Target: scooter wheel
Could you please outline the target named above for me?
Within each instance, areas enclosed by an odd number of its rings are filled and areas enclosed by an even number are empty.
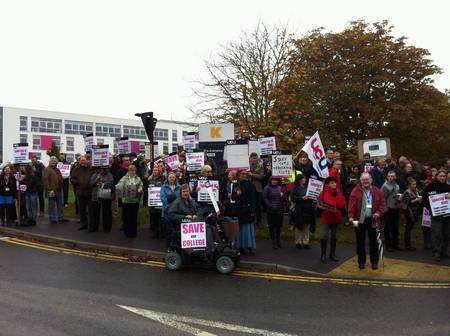
[[[228,256],[222,256],[218,258],[216,262],[216,267],[219,272],[223,274],[227,274],[231,273],[234,269],[235,268],[235,264],[233,260]]]
[[[165,264],[167,269],[172,271],[180,269],[182,265],[182,259],[180,255],[176,252],[168,252],[165,258]]]

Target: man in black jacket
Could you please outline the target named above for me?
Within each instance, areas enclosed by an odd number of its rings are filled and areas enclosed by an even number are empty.
[[[43,172],[45,168],[43,164],[39,161],[38,160],[36,155],[33,155],[31,159],[31,164],[33,168],[35,175],[36,176],[38,180],[38,184],[37,186],[39,202],[40,216],[43,216],[45,211],[44,187],[43,180],[42,181],[43,176]]]

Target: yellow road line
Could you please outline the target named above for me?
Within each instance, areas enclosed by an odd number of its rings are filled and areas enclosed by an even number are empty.
[[[440,289],[450,289],[450,282],[440,282],[436,283],[430,282],[411,282],[357,279],[306,276],[278,274],[246,271],[238,269],[231,274],[237,276],[273,280],[309,283],[325,283],[355,286],[371,286],[384,287],[407,288]],[[165,268],[165,263],[156,261],[150,261],[138,263],[131,261],[126,257],[84,251],[66,248],[22,240],[17,238],[10,238],[6,237],[1,240],[7,243],[53,252],[82,256],[91,258],[118,262],[138,264],[151,267]]]

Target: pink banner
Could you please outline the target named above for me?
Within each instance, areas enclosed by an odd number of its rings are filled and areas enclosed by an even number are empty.
[[[131,152],[138,153],[140,152],[140,142],[138,141],[130,141],[131,145],[130,148],[131,146]]]
[[[52,136],[49,136],[43,135],[40,137],[41,143],[41,150],[47,150],[51,149],[52,143]]]

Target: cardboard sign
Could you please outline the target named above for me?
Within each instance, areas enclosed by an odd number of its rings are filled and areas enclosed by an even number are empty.
[[[20,184],[19,186],[19,190],[22,192],[26,192],[27,190],[27,185],[23,184]]]
[[[366,163],[364,166],[364,172],[367,173],[371,173],[374,168],[374,166],[370,164]]]
[[[150,143],[146,143],[145,146],[145,159],[147,160],[151,160],[150,145]],[[158,142],[154,142],[153,145],[153,158],[157,157],[159,155],[158,152]]]
[[[90,152],[92,151],[92,147],[94,144],[94,137],[92,133],[88,134],[87,133],[84,137],[85,148],[85,152]]]
[[[206,248],[206,222],[194,222],[192,223],[181,223],[180,232],[181,230],[181,249],[192,248]]]
[[[430,205],[432,212],[432,216],[450,215],[450,199],[446,199],[446,194],[444,193],[440,193],[442,194],[430,195],[429,197]]]
[[[69,178],[70,174],[71,166],[70,164],[66,164],[61,162],[58,162],[57,165],[57,167],[60,171],[63,178],[64,179]]]
[[[214,198],[218,203],[219,199],[219,182],[215,180],[210,181],[206,180],[199,180],[197,184],[197,201],[200,202],[212,202],[211,199],[209,191],[208,193],[208,188],[211,188],[212,194]]]
[[[324,149],[321,142],[320,137],[317,131],[308,141],[304,146],[302,150],[307,153],[308,157],[312,163],[314,168],[317,172],[321,178],[328,178],[329,174],[326,157],[325,154]]]
[[[249,140],[248,145],[248,152],[250,156],[252,153],[256,153],[259,156],[261,156],[261,148],[259,140],[258,139],[256,140]]]
[[[183,136],[182,142],[184,150],[189,150],[197,148],[197,136],[194,134],[190,134]]]
[[[308,184],[306,195],[309,198],[317,201],[318,198],[323,189],[323,185],[324,185],[323,181],[318,180],[313,178],[310,178]]]
[[[149,187],[148,190],[148,206],[150,207],[154,207],[161,208],[162,206],[162,202],[160,197],[161,187]]]
[[[131,144],[128,138],[120,138],[122,139],[118,140],[118,153],[119,155],[123,155],[127,154],[131,152]]]
[[[95,167],[108,167],[109,165],[109,145],[95,145],[93,146],[92,147],[92,166]]]
[[[28,143],[18,143],[13,145],[13,163],[16,164],[25,164],[29,163],[29,150]]]
[[[179,155],[177,154],[173,155],[172,155],[165,158],[165,161],[170,168],[172,170],[176,170],[180,166]]]
[[[199,124],[199,142],[223,142],[234,139],[234,124],[230,123],[212,124],[206,123],[208,124]]]
[[[264,156],[271,155],[272,151],[274,151],[277,149],[276,146],[276,140],[274,136],[270,136],[272,137],[264,137],[259,139],[260,155]]]
[[[187,171],[200,171],[204,165],[204,152],[186,152],[186,157]]]
[[[292,175],[292,155],[272,155],[272,175],[273,177],[282,178],[290,178]]]
[[[391,156],[391,152],[390,139],[388,138],[377,138],[379,139],[374,139],[358,140],[358,155],[360,160],[362,160],[365,153],[369,153],[372,158],[379,157],[386,157]]]
[[[250,170],[249,161],[248,144],[235,144],[233,145],[228,145],[225,147],[224,158],[227,162],[228,170]]]
[[[422,218],[422,222],[421,226],[426,227],[432,228],[431,227],[432,223],[431,222],[431,215],[428,209],[424,207],[423,209]]]

